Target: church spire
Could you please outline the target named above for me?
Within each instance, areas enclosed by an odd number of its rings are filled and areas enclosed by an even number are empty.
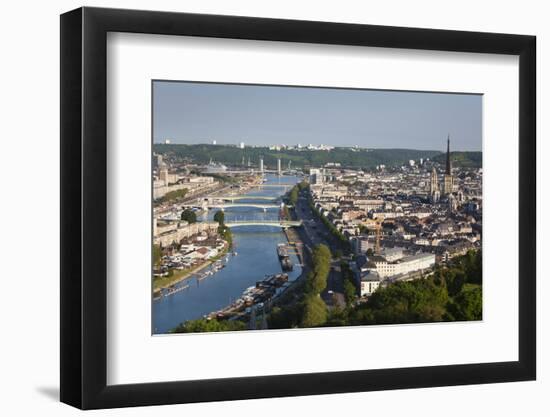
[[[446,169],[445,174],[450,175],[451,175],[451,168],[450,149],[450,136],[448,133],[447,145],[446,164]]]

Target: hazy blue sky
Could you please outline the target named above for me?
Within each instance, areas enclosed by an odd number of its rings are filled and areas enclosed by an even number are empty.
[[[247,145],[300,144],[327,144],[335,146],[356,146],[378,148],[399,148],[445,150],[447,134],[451,135],[451,150],[481,150],[482,95],[477,95],[313,88],[181,82],[163,82],[154,82],[153,110],[154,114],[154,142],[160,142],[169,139],[174,143],[209,143],[214,139],[219,144],[237,144],[242,141]]]

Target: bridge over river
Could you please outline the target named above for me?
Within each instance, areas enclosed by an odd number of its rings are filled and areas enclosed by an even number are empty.
[[[224,210],[229,208],[240,207],[249,207],[261,209],[265,211],[268,209],[278,209],[280,206],[276,204],[249,203],[248,203],[208,203],[203,206],[211,209],[219,209]]]
[[[217,201],[215,200],[225,201],[229,201],[234,202],[232,201],[247,200],[255,200],[272,201],[276,201],[280,200],[280,197],[269,196],[261,195],[229,195],[215,196],[209,196],[208,200]]]
[[[274,226],[284,228],[294,227],[298,227],[302,225],[302,221],[276,220],[236,220],[234,221],[229,221],[225,223],[228,227],[232,228],[242,226]]]

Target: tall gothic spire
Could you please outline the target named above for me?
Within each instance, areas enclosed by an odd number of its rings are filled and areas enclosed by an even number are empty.
[[[446,164],[446,169],[445,174],[450,175],[451,175],[451,168],[450,149],[450,135],[448,135],[447,144]]]

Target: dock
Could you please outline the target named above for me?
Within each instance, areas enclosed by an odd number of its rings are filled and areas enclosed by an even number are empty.
[[[218,311],[210,313],[206,317],[211,319],[215,318],[220,319],[230,319],[251,313],[255,308],[264,308],[264,303],[268,303],[276,296],[278,289],[282,288],[288,281],[288,275],[284,273],[280,274],[268,275],[261,281],[257,281],[255,285],[248,288],[243,292],[240,298],[236,300],[228,306]]]

